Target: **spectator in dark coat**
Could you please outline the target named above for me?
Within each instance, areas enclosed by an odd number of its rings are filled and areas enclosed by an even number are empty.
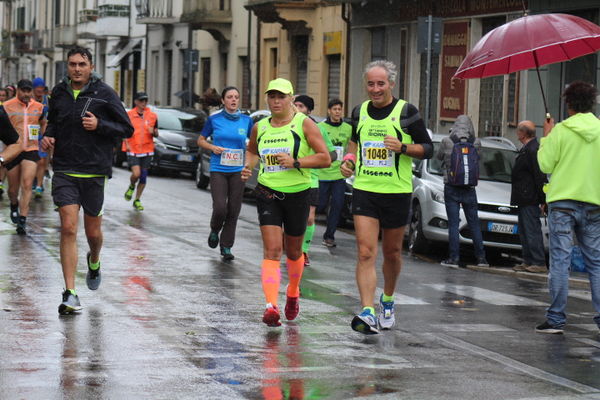
[[[540,218],[541,214],[541,209],[545,203],[545,195],[543,191],[543,187],[546,181],[546,176],[541,172],[537,160],[537,154],[539,147],[539,143],[536,137],[536,131],[535,124],[530,121],[521,121],[517,128],[517,135],[519,140],[523,145],[518,154],[512,172],[511,204],[519,207],[518,221],[518,230],[522,246],[523,263],[514,267],[514,271],[525,271],[537,273],[546,273],[547,271]]]

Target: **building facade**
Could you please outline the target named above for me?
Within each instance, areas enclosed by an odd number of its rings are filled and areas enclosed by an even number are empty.
[[[246,6],[259,18],[259,33],[256,46],[260,58],[255,82],[260,89],[257,93],[256,101],[260,108],[265,107],[263,91],[269,80],[279,77],[290,79],[297,94],[307,94],[315,99],[315,115],[326,116],[328,100],[332,98],[346,99],[346,79],[347,75],[346,62],[347,29],[343,14],[347,7],[337,2],[312,0],[302,1],[275,1],[249,0]]]
[[[351,77],[348,89],[352,104],[358,104],[366,98],[362,76],[364,66],[373,59],[389,59],[398,65],[399,77],[394,94],[416,105],[427,120],[426,125],[434,132],[447,133],[457,115],[466,114],[472,118],[479,136],[504,136],[516,142],[516,126],[519,120],[530,119],[541,127],[544,116],[540,87],[535,70],[524,71],[508,75],[481,79],[451,80],[454,73],[470,49],[488,32],[499,26],[524,15],[523,5],[528,13],[564,12],[574,14],[598,23],[599,2],[588,0],[575,0],[567,4],[556,0],[541,0],[525,1],[435,0],[424,1],[375,0],[359,2],[351,1],[349,73]],[[551,114],[561,119],[567,116],[559,94],[569,81],[581,79],[596,83],[598,79],[598,54],[594,54],[571,61],[542,67],[540,71]],[[423,36],[427,37],[427,16],[432,16],[432,37],[434,41],[429,64],[426,49],[422,44]]]

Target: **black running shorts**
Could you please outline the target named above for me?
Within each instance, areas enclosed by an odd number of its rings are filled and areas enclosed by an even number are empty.
[[[22,152],[15,158],[5,165],[6,169],[10,170],[18,165],[24,160],[28,160],[37,163],[40,159],[40,157],[37,150],[33,150],[35,151],[26,151]]]
[[[310,188],[309,191],[309,205],[314,207],[318,207],[319,203],[319,188]]]
[[[139,157],[128,155],[127,158],[128,164],[130,169],[133,166],[140,166],[141,169],[146,169],[147,171],[150,167],[153,156],[147,156]]]
[[[391,229],[403,227],[408,224],[411,198],[412,193],[402,193],[396,194],[378,193],[370,192],[354,189],[352,196],[352,211],[353,215],[361,215],[375,218],[380,221],[380,227],[384,229]]]
[[[305,233],[309,211],[309,189],[295,193],[286,193],[278,194],[277,198],[267,199],[261,196],[256,197],[257,210],[260,226],[269,225],[282,226],[286,235],[293,236],[301,236]]]
[[[54,203],[59,207],[70,205],[80,205],[83,209],[85,214],[94,217],[101,216],[103,213],[104,191],[107,177],[75,177],[58,172],[54,172],[52,180],[52,194]]]

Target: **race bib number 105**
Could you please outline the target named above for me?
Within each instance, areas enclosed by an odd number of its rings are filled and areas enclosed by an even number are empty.
[[[369,142],[364,142],[362,150],[362,163],[367,167],[376,167],[380,168],[385,167],[392,167],[394,157],[393,152],[385,148],[384,142],[367,141]]]
[[[283,171],[289,169],[279,165],[276,155],[282,153],[290,154],[290,148],[266,148],[261,150],[261,155],[260,153],[262,164],[263,162],[264,172],[270,173]]]

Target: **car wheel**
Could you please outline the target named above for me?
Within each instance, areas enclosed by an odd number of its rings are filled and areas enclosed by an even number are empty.
[[[414,203],[412,211],[412,215],[409,227],[408,248],[411,253],[422,253],[426,251],[429,244],[429,240],[425,238],[422,228],[422,216],[419,203]]]
[[[195,179],[197,188],[201,189],[205,189],[207,188],[209,184],[210,178],[204,175],[203,167],[202,165],[202,161],[200,161],[197,166]]]

